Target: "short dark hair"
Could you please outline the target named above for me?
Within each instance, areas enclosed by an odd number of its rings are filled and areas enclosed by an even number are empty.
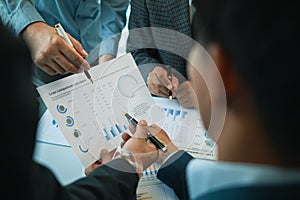
[[[300,36],[299,27],[300,23],[299,8],[297,1],[287,3],[282,1],[260,0],[198,0],[197,9],[193,19],[193,34],[196,40],[201,44],[205,46],[207,43],[214,42],[218,43],[229,58],[241,78],[249,90],[258,109],[260,117],[268,133],[268,137],[270,142],[281,156],[285,162],[300,161],[300,157],[298,153],[300,149],[300,136],[298,127],[299,119],[299,84],[298,82],[300,75],[298,75],[299,67],[300,45],[299,40]]]

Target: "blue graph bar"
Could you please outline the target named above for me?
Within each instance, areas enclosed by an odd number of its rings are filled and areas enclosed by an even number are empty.
[[[110,131],[113,137],[116,137],[117,135],[112,126]]]
[[[107,130],[106,129],[105,127],[104,129],[103,129],[106,135],[105,136],[108,142],[110,139],[111,139]]]
[[[125,131],[126,129],[127,131],[127,126],[123,125]]]
[[[116,124],[115,125],[119,133],[122,133],[122,131],[120,127]]]
[[[181,119],[184,120],[186,115],[187,115],[187,112],[186,111],[182,113],[182,115]]]
[[[180,110],[176,110],[175,112],[173,121],[176,121],[176,117],[180,115],[181,111]]]
[[[173,109],[168,109],[167,116],[168,118],[171,114],[173,117],[174,111]]]

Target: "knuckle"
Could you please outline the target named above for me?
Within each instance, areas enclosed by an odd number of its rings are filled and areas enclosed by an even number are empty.
[[[50,42],[52,45],[59,46],[61,45],[62,39],[60,36],[56,35],[52,37],[51,36]]]

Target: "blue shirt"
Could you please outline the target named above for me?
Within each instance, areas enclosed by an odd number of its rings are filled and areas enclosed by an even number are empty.
[[[115,55],[116,57],[119,37],[111,37],[120,33],[126,24],[126,11],[129,4],[129,0],[34,0],[20,0],[18,1],[4,0],[0,2],[0,13],[3,23],[17,36],[19,36],[23,29],[27,27],[31,23],[39,21],[46,22],[48,25],[53,26],[57,23],[61,23],[66,31],[81,43],[83,47],[88,53],[103,41],[109,39],[109,42],[101,44],[100,55],[105,53]]]

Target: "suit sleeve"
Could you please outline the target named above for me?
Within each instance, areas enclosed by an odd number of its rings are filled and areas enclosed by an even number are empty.
[[[106,165],[99,167],[86,177],[81,179],[66,187],[68,193],[72,198],[70,199],[118,199],[123,200],[134,199],[138,182],[138,176],[136,173],[134,168],[125,160],[121,159],[117,159],[112,161]]]
[[[38,199],[49,200],[47,199],[66,200],[70,199],[75,200],[87,199],[89,200],[112,199],[118,199],[123,200],[134,199],[136,196],[136,191],[138,180],[138,176],[136,173],[134,168],[126,160],[120,159],[116,159],[107,164],[97,168],[89,175],[67,185],[63,186],[59,183],[53,173],[47,168],[39,164],[34,164],[32,172],[32,186],[31,199]]]
[[[150,71],[152,71],[155,67],[161,63],[158,58],[158,53],[156,49],[144,48],[148,46],[154,47],[154,44],[151,31],[148,27],[151,27],[149,20],[150,17],[145,0],[131,0],[131,8],[130,17],[128,25],[129,33],[127,43],[127,52],[130,52],[133,56],[136,62],[145,81],[146,81],[148,75]]]
[[[186,169],[188,162],[194,158],[189,154],[182,150],[180,150],[167,160],[160,168],[157,176],[159,180],[160,180],[173,189],[179,199],[189,199],[187,187],[186,176]]]

